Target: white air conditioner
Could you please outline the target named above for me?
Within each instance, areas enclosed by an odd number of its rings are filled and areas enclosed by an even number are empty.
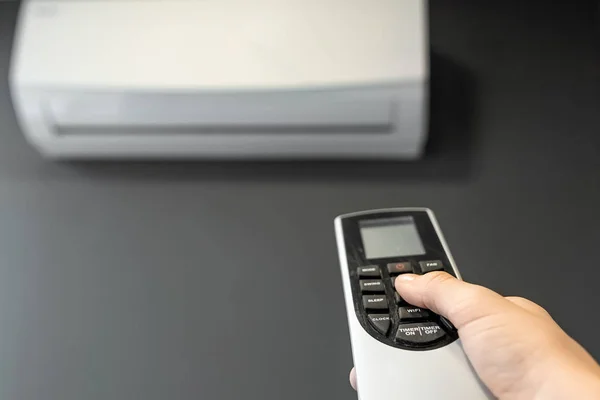
[[[17,117],[26,136],[45,156],[72,158],[280,158],[417,158],[422,152],[426,139],[428,61],[425,0],[80,0],[76,1],[28,0],[22,4],[14,48],[10,82]]]

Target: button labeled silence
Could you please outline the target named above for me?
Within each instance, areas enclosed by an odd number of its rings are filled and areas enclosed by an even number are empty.
[[[419,265],[422,271],[422,273],[426,273],[434,271],[439,271],[444,269],[444,267],[443,263],[439,260],[433,260],[431,261],[421,261],[420,260]]]
[[[390,327],[391,322],[389,314],[369,314],[368,318],[370,322],[377,331],[384,335],[386,335]]]
[[[388,273],[393,274],[412,273],[413,271],[413,267],[411,263],[409,262],[400,262],[398,263],[393,263],[387,264]]]
[[[384,310],[388,309],[388,303],[387,299],[385,295],[368,295],[362,297],[363,305],[365,309],[376,310]]]
[[[398,315],[401,322],[410,320],[414,320],[425,319],[429,317],[430,313],[428,310],[417,307],[399,307]]]
[[[425,323],[415,323],[401,324],[398,328],[395,338],[398,341],[403,341],[415,344],[426,344],[443,338],[446,334],[438,324],[434,322],[427,322]]]
[[[360,288],[361,292],[383,292],[385,291],[383,281],[381,280],[360,280],[359,285],[360,283]]]
[[[358,276],[361,277],[379,277],[381,276],[380,269],[378,266],[372,265],[373,266],[369,266],[359,267],[357,270]]]

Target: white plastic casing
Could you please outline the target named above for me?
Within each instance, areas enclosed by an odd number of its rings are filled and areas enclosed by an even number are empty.
[[[360,400],[395,400],[416,399],[473,400],[490,399],[494,398],[479,380],[464,353],[460,339],[446,346],[432,350],[414,351],[395,348],[378,341],[365,331],[356,316],[352,295],[342,222],[344,218],[390,211],[426,211],[428,214],[451,263],[456,276],[460,279],[460,275],[433,212],[424,208],[400,208],[392,209],[374,210],[342,215],[335,219],[335,229],[345,297],[353,357],[357,375],[358,393]]]

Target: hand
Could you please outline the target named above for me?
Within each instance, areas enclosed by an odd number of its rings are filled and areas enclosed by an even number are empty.
[[[427,308],[449,319],[457,328],[466,354],[480,378],[498,399],[600,399],[600,367],[592,357],[560,328],[543,308],[528,300],[517,297],[504,297],[486,288],[462,282],[444,272],[433,272],[421,276],[410,274],[401,275],[396,280],[396,289],[407,302],[419,307]],[[356,376],[354,368],[350,375],[351,385],[356,388]]]

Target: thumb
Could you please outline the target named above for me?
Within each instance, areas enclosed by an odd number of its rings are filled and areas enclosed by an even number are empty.
[[[483,287],[463,282],[444,272],[432,272],[424,275],[404,274],[397,277],[395,281],[395,286],[400,295],[410,304],[428,309],[447,318],[459,329],[472,322],[486,316],[513,310],[516,306],[497,293]]]

